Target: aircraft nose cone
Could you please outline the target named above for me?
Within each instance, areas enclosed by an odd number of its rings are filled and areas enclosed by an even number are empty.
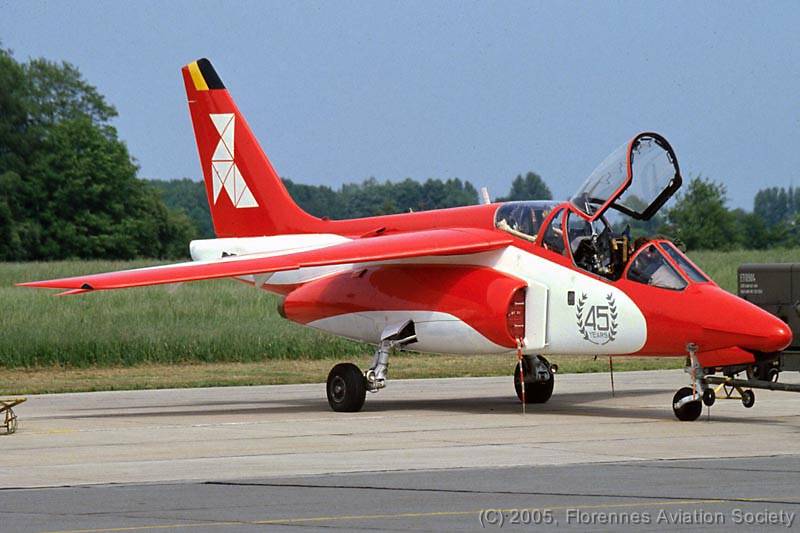
[[[750,327],[751,339],[748,346],[741,346],[749,349],[765,353],[779,352],[789,346],[793,339],[793,335],[787,324],[775,316],[761,309],[753,309],[754,313],[750,317]]]
[[[705,341],[708,345],[720,347],[729,346],[737,346],[749,352],[774,353],[785,349],[792,341],[792,333],[787,324],[777,317],[749,302],[715,287],[703,287],[701,294],[705,314],[700,321],[706,334]]]
[[[793,339],[793,335],[787,324],[778,319],[775,319],[776,323],[771,327],[769,332],[765,339],[763,351],[768,353],[781,351],[790,345]]]

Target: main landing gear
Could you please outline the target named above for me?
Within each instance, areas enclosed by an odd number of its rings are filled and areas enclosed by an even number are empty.
[[[385,328],[382,335],[382,339],[375,352],[371,366],[366,372],[362,372],[354,363],[341,363],[334,366],[328,376],[326,389],[328,402],[332,410],[339,412],[359,412],[364,404],[367,391],[375,393],[386,386],[386,382],[388,378],[388,360],[391,350],[416,342],[416,335],[413,321],[409,321]]]
[[[554,376],[557,371],[557,365],[551,365],[543,356],[537,356],[525,355],[517,364],[514,371],[514,385],[517,396],[521,402],[528,404],[546,403],[551,397],[554,385]],[[524,376],[525,385],[523,401],[522,376]]]

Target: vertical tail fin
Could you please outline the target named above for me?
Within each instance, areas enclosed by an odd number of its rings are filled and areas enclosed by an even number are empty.
[[[184,66],[182,71],[214,228],[218,237],[236,237],[316,232],[324,222],[303,211],[292,199],[209,60],[203,58]]]

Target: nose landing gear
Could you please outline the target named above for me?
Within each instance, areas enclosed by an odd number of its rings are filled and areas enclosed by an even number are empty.
[[[685,371],[691,374],[692,386],[679,389],[674,396],[672,404],[674,414],[680,421],[693,421],[698,419],[702,413],[702,407],[704,402],[710,402],[705,405],[711,405],[714,401],[713,391],[709,389],[707,384],[703,378],[703,369],[699,363],[696,355],[697,347],[694,343],[687,344],[687,349],[689,356],[689,363]],[[710,390],[712,394],[706,394]]]
[[[676,417],[680,420],[695,420],[701,415],[702,404],[711,407],[716,401],[719,394],[719,399],[740,399],[744,408],[752,408],[755,403],[755,394],[753,389],[794,392],[800,392],[800,384],[778,382],[780,369],[775,358],[764,358],[755,365],[739,365],[722,367],[723,376],[713,375],[715,369],[711,369],[708,374],[699,364],[695,355],[697,348],[693,343],[686,346],[689,353],[689,364],[686,369],[692,376],[692,387],[684,387],[677,392],[673,399],[673,409]],[[747,379],[737,379],[736,375],[745,372]]]

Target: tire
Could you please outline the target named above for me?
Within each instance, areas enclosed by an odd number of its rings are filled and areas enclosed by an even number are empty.
[[[742,404],[746,408],[752,408],[755,403],[755,395],[752,390],[748,389],[743,391],[741,395]]]
[[[693,421],[698,419],[702,412],[702,403],[700,399],[693,400],[678,407],[675,406],[679,401],[687,397],[691,397],[693,393],[691,387],[683,387],[676,392],[673,398],[673,410],[676,417],[682,421]]]
[[[774,367],[772,367],[767,371],[766,380],[772,382],[778,382],[780,372],[778,368]]]
[[[714,389],[708,388],[703,392],[702,398],[702,402],[707,406],[711,407],[710,406],[714,405],[716,398],[716,394]]]
[[[359,412],[364,405],[367,389],[366,378],[358,367],[351,363],[341,363],[334,366],[328,375],[326,388],[328,401],[332,410],[338,412]]]
[[[544,382],[531,381],[532,371],[531,357],[523,357],[525,380],[525,404],[539,404],[546,403],[552,395],[554,384],[554,377],[552,371],[548,380]],[[522,402],[522,390],[520,372],[520,364],[519,361],[515,367],[514,376],[514,386],[518,399]],[[547,364],[549,364],[544,358],[540,358]]]

